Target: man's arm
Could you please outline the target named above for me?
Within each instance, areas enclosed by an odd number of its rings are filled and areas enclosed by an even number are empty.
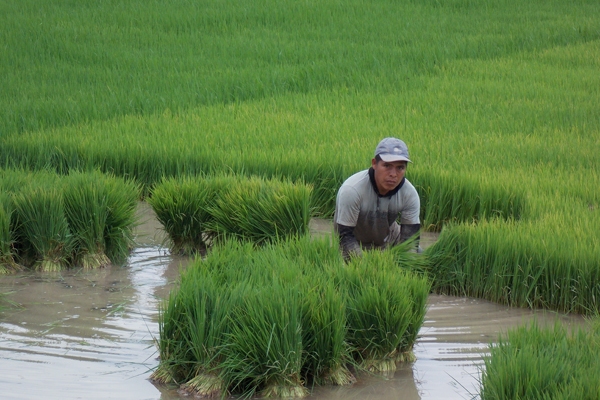
[[[415,236],[414,241],[414,250],[420,253],[422,251],[419,245],[420,235],[419,235],[421,226],[420,221],[420,198],[414,186],[410,183],[408,185],[405,183],[407,191],[404,198],[405,206],[401,212],[400,225],[401,230],[400,235],[400,242],[403,242]]]
[[[354,227],[347,226],[338,224],[338,232],[340,241],[340,245],[342,252],[343,257],[345,261],[349,261],[353,257],[358,257],[362,256],[362,250],[357,240],[354,235]]]
[[[400,224],[400,243],[401,243],[411,238],[416,235],[414,239],[414,248],[418,253],[422,252],[422,251],[419,245],[420,239],[420,230],[421,224]]]

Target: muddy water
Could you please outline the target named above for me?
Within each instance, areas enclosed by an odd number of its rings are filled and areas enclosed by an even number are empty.
[[[5,399],[181,399],[175,388],[157,387],[147,380],[152,370],[158,364],[154,339],[158,337],[157,312],[159,301],[166,296],[187,260],[169,255],[159,244],[163,238],[158,230],[159,226],[144,206],[140,211],[146,219],[139,229],[138,246],[132,254],[127,265],[92,271],[72,270],[59,274],[24,273],[0,277],[0,293],[13,305],[0,314],[0,398]],[[477,398],[479,376],[488,344],[497,338],[498,333],[536,318],[543,322],[552,323],[556,318],[573,325],[582,323],[582,318],[518,309],[511,309],[481,300],[433,295],[429,298],[429,309],[415,349],[416,362],[401,366],[393,375],[385,377],[362,376],[352,387],[321,387],[314,390],[310,398],[322,400],[341,399],[466,399]],[[327,221],[313,221],[311,228],[317,233],[329,232],[330,226]],[[427,246],[435,240],[434,235],[424,235],[423,246]]]

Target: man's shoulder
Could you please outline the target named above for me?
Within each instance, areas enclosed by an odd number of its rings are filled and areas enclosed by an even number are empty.
[[[346,179],[338,191],[337,199],[343,203],[359,201],[367,195],[370,188],[370,182],[367,169],[356,173]]]
[[[419,196],[417,191],[413,184],[406,178],[403,185],[400,189],[396,194],[399,200],[404,202],[409,201],[415,201],[419,200]]]
[[[363,170],[356,173],[347,178],[342,185],[342,189],[344,187],[354,187],[365,184],[366,183],[370,183],[369,179],[368,170],[367,168],[367,170]]]
[[[416,192],[416,188],[414,186],[409,180],[405,178],[405,181],[401,190],[403,189],[407,192]]]

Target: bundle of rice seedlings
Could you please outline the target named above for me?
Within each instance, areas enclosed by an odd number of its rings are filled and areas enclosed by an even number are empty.
[[[213,397],[227,392],[227,387],[220,376],[221,349],[229,331],[229,314],[234,304],[239,304],[245,296],[248,285],[237,280],[224,280],[220,262],[206,262],[198,257],[181,276],[179,288],[171,292],[168,301],[162,304],[159,316],[159,329],[160,337],[158,341],[160,364],[149,379],[159,383],[182,383],[181,390],[187,394],[202,397]],[[219,260],[218,255],[241,253],[235,250],[229,253],[225,251],[214,253]],[[207,259],[215,258],[212,252]]]
[[[128,256],[135,243],[133,231],[138,222],[136,215],[136,209],[140,196],[141,190],[140,186],[132,181],[106,174],[103,185],[104,194],[106,198],[107,214],[104,235],[106,250],[106,254],[113,264],[119,264],[124,262]]]
[[[13,196],[18,232],[17,236],[26,242],[24,246],[31,254],[34,259],[33,265],[35,269],[43,271],[61,271],[69,265],[69,261],[74,245],[73,237],[71,233],[65,213],[64,201],[61,191],[57,188],[49,188],[33,185],[25,188]]]
[[[14,237],[11,225],[12,205],[12,201],[9,194],[0,191],[0,275],[14,272],[20,270],[21,268],[15,261],[14,255],[15,256],[13,244],[14,244]]]
[[[154,188],[148,201],[169,237],[171,242],[170,249],[172,253],[190,254],[205,249],[212,235],[207,228],[207,224],[212,218],[207,207],[212,204],[217,193],[215,180],[202,177],[165,178]]]
[[[310,216],[310,199],[312,188],[308,185],[292,183],[288,181],[266,180],[259,178],[253,177],[239,180],[235,185],[223,188],[210,210],[213,220],[211,224],[213,230],[222,234],[249,240],[258,243],[263,243],[286,237],[297,236],[307,233]]]
[[[184,336],[188,350],[192,359],[192,377],[185,382],[181,389],[189,394],[202,397],[214,397],[226,393],[228,387],[220,375],[223,358],[221,351],[226,344],[225,341],[230,330],[231,320],[229,316],[234,304],[238,304],[245,297],[249,285],[243,284],[219,285],[212,273],[203,271],[199,268],[195,268],[195,272],[186,277],[186,281],[180,289],[185,298],[182,303],[185,315],[185,332]]]
[[[406,285],[407,273],[398,268],[389,252],[374,251],[365,253],[362,258],[357,259],[348,264],[344,277],[346,283],[347,297],[348,342],[352,349],[355,358],[362,368],[376,372],[387,372],[396,370],[396,362],[403,338],[409,328],[413,311],[412,297],[405,290]]]
[[[336,270],[345,265],[338,246],[338,241],[335,237],[333,241],[331,236],[325,236],[313,237],[309,234],[304,236],[294,237],[287,240],[282,244],[282,249],[289,258],[293,259],[306,274],[313,275],[316,273],[330,273],[332,269]]]
[[[203,260],[199,258],[182,274],[179,290],[172,293],[159,318],[161,363],[151,378],[158,382],[183,382],[181,389],[191,395],[208,396],[230,393],[246,396],[297,397],[306,395],[308,390],[303,383],[348,385],[356,380],[348,368],[357,357],[364,367],[376,370],[394,369],[398,353],[408,344],[412,346],[405,333],[412,324],[417,325],[413,310],[419,307],[409,297],[414,293],[423,294],[410,284],[411,273],[399,269],[391,252],[365,257],[364,265],[346,267],[337,249],[332,250],[328,241],[300,237],[259,246],[252,242],[235,239],[218,242]]]
[[[298,288],[294,285],[283,284],[275,279],[271,285],[256,287],[235,305],[230,316],[231,330],[226,339],[226,343],[223,348],[223,360],[220,364],[222,378],[231,392],[238,392],[245,396],[250,397],[257,393],[265,397],[302,397],[307,395],[308,391],[302,384],[301,376],[302,358],[302,321]]]
[[[324,384],[345,385],[356,382],[354,375],[348,370],[347,365],[351,360],[348,346],[346,342],[347,329],[346,320],[346,307],[344,299],[331,280],[321,280],[320,285],[305,289],[302,300],[302,341],[304,350],[303,361],[303,374],[305,381],[312,380],[314,384],[322,385]]]
[[[110,264],[110,260],[105,253],[106,249],[105,237],[104,237],[107,226],[108,208],[106,192],[104,187],[105,179],[100,173],[90,173],[72,172],[63,184],[66,216],[75,241],[76,259],[84,268],[99,268]]]
[[[155,340],[159,353],[159,364],[149,378],[152,381],[161,384],[177,383],[185,373],[187,368],[185,356],[187,352],[187,348],[183,339],[184,322],[185,317],[178,292],[175,290],[170,293],[168,298],[164,300],[159,304],[158,313],[158,318],[159,338]]]
[[[572,332],[559,321],[552,327],[542,327],[535,321],[529,325],[509,330],[506,334],[500,337],[497,343],[490,345],[490,355],[484,358],[485,366],[482,370],[480,395],[482,400],[499,399],[600,399],[600,387],[597,383],[600,379],[600,323],[596,317],[589,325],[576,327]]]
[[[426,273],[429,262],[426,255],[407,251],[409,249],[413,248],[413,244],[409,241],[388,250],[398,266],[404,271],[405,278],[403,282],[405,286],[402,290],[406,292],[411,300],[412,306],[412,310],[408,327],[403,336],[399,347],[397,361],[414,361],[414,356],[412,350],[417,338],[418,333],[424,321],[427,308],[427,302],[432,285]]]

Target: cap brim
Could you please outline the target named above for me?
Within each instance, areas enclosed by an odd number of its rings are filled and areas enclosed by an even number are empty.
[[[403,156],[391,154],[387,154],[387,155],[380,154],[379,157],[385,162],[391,162],[402,161],[411,162],[409,159]]]

